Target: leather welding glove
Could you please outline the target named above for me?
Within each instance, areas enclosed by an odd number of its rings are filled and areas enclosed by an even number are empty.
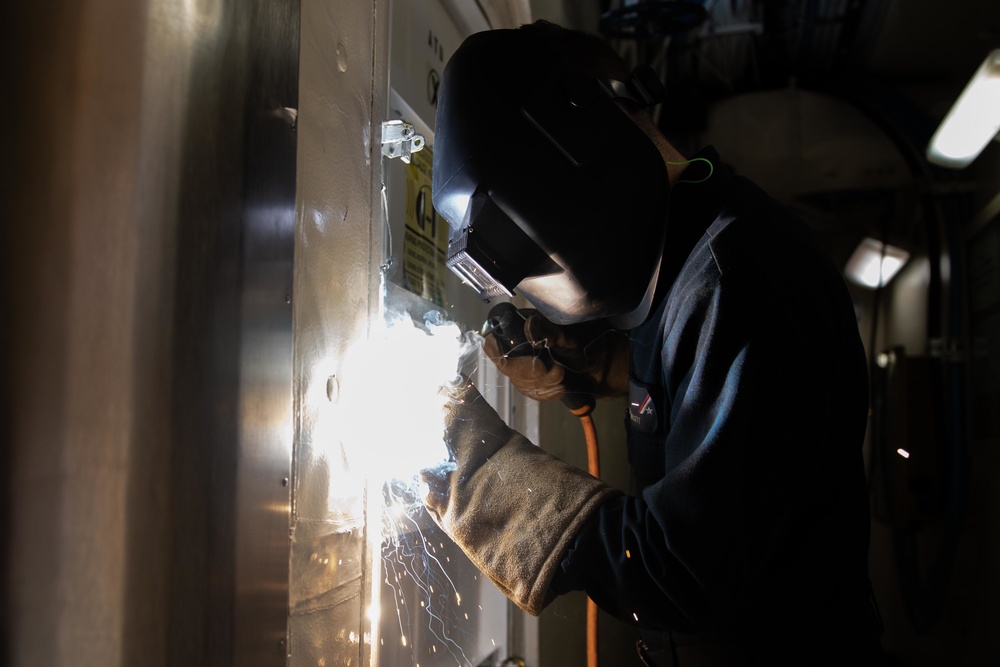
[[[605,321],[599,320],[570,325],[556,325],[533,309],[521,309],[521,313],[525,319],[525,336],[532,349],[529,354],[517,349],[505,354],[495,336],[484,336],[483,348],[485,353],[524,395],[537,400],[559,399],[568,394],[589,394],[595,397],[625,396],[628,391],[628,369],[629,359],[628,338],[625,332],[613,329]]]
[[[471,383],[465,381],[454,393],[446,412],[446,438],[454,464],[422,472],[429,489],[425,503],[435,521],[498,588],[522,609],[536,616],[554,597],[549,587],[564,555],[584,523],[606,498],[620,493],[585,472],[550,455],[507,426]]]

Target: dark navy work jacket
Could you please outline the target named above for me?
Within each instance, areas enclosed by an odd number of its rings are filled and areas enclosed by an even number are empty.
[[[630,332],[631,384],[627,422],[633,492],[604,503],[578,536],[552,586],[555,592],[584,589],[601,608],[642,628],[673,632],[680,641],[756,646],[778,643],[821,653],[840,641],[840,649],[872,640],[868,571],[869,511],[862,451],[868,408],[867,366],[855,314],[841,274],[800,221],[746,179],[731,174],[711,148],[700,154],[714,163],[714,173],[703,183],[677,183],[672,189],[667,238],[658,299],[647,321]]]

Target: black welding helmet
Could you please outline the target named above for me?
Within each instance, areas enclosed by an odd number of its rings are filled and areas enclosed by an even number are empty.
[[[542,38],[523,30],[494,30],[471,35],[459,48],[446,65],[439,90],[436,118],[432,192],[435,208],[451,224],[448,266],[485,299],[520,292],[545,316],[560,325],[607,317],[622,329],[639,325],[648,313],[663,249],[669,186],[664,160],[650,138],[618,107],[617,98],[639,107],[654,104],[662,95],[662,87],[649,68],[637,68],[626,82],[587,76],[548,47]]]

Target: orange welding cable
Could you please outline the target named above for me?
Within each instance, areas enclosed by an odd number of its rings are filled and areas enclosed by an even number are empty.
[[[588,414],[580,417],[581,423],[583,427],[587,449],[588,471],[593,477],[600,478],[600,467],[598,443],[596,430],[592,416]]]
[[[588,596],[587,605],[586,641],[587,645],[587,667],[598,667],[598,607]],[[596,430],[592,417],[588,414],[579,415],[584,432],[587,447],[588,473],[597,478],[600,478],[600,468],[598,442]]]

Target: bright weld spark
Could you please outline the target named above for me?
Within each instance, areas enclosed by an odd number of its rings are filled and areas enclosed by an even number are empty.
[[[471,665],[461,646],[451,637],[457,630],[455,614],[449,604],[451,593],[458,594],[455,584],[442,564],[429,548],[420,524],[409,514],[403,514],[403,520],[409,525],[397,527],[395,531],[386,531],[397,536],[383,543],[382,556],[384,567],[392,572],[396,581],[400,581],[400,576],[407,578],[412,588],[405,589],[416,597],[420,610],[412,620],[407,610],[403,586],[396,592],[399,596],[396,605],[400,634],[405,636],[407,627],[412,630],[414,622],[424,625],[430,636],[439,640],[460,664]],[[445,589],[439,593],[434,591],[434,581]],[[402,570],[401,576],[397,568]]]
[[[347,352],[337,376],[339,390],[332,415],[352,473],[373,482],[399,481],[418,491],[419,471],[448,462],[448,452],[443,440],[445,407],[449,399],[440,389],[455,381],[464,359],[479,347],[481,338],[474,332],[463,333],[456,323],[444,320],[440,313],[432,310],[419,325],[407,314],[389,317],[386,326],[373,328],[367,339]]]
[[[382,516],[382,558],[387,574],[384,582],[393,592],[401,644],[412,652],[408,639],[422,624],[421,634],[433,637],[461,664],[471,664],[453,636],[461,619],[451,605],[461,605],[461,596],[442,561],[447,557],[425,541],[424,528],[417,519],[428,491],[420,476],[420,470],[452,465],[443,439],[445,409],[450,398],[440,390],[458,379],[459,370],[479,348],[482,340],[475,332],[463,333],[456,323],[445,321],[440,312],[427,313],[418,324],[407,314],[386,317],[385,326],[372,325],[363,341],[345,353],[340,367],[315,369],[316,390],[326,392],[323,401],[331,407],[313,428],[318,447],[343,447],[320,452],[329,460],[348,462],[346,474],[335,474],[337,466],[331,466],[330,508],[337,516]],[[366,483],[371,488],[383,488],[381,512],[352,505],[349,490]]]

